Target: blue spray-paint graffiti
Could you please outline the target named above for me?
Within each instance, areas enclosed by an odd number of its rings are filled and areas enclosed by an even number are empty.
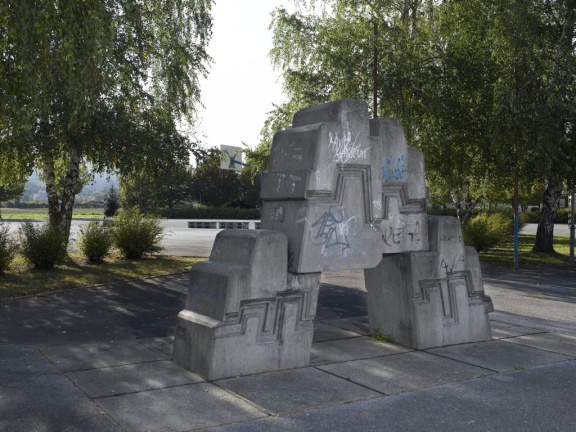
[[[334,207],[330,207],[329,211],[325,212],[312,226],[312,228],[318,228],[315,236],[311,237],[314,244],[323,245],[327,248],[338,245],[342,246],[342,250],[348,249],[350,246],[346,232],[346,226],[349,221],[344,221],[343,212]]]
[[[408,176],[408,172],[404,153],[398,157],[392,156],[388,157],[385,164],[382,168],[382,181],[385,182],[396,180],[405,180]]]

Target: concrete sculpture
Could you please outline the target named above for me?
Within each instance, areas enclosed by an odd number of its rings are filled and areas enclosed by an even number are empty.
[[[397,121],[386,119],[369,120],[367,103],[355,100],[343,100],[304,109],[295,115],[292,128],[275,135],[271,151],[270,169],[263,182],[261,196],[263,203],[261,230],[223,231],[218,235],[209,261],[196,265],[191,272],[186,308],[179,314],[174,354],[174,362],[211,379],[308,365],[321,271],[365,268],[370,326],[382,334],[390,334],[396,343],[418,349],[492,339],[487,313],[492,310],[492,302],[484,293],[478,257],[474,249],[464,246],[459,222],[452,217],[427,217],[423,154],[418,150],[407,146],[401,126]]]

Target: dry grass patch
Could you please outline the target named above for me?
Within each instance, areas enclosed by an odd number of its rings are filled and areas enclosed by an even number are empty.
[[[117,254],[110,255],[101,264],[92,264],[78,254],[71,253],[66,262],[52,270],[32,270],[20,256],[16,258],[4,275],[0,277],[0,299],[12,298],[21,296],[42,294],[64,290],[103,284],[138,278],[157,276],[188,271],[194,264],[205,259],[200,258],[165,256],[155,256],[134,260],[127,260]]]

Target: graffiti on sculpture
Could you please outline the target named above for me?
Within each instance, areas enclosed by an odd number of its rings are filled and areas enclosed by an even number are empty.
[[[261,197],[263,201],[261,230],[226,230],[219,233],[209,261],[197,264],[191,271],[186,308],[179,314],[174,353],[175,362],[209,379],[215,379],[265,371],[307,366],[309,362],[321,272],[329,270],[364,269],[370,327],[391,335],[397,343],[418,349],[423,349],[451,344],[489,340],[491,335],[487,313],[492,310],[491,299],[484,294],[478,256],[474,249],[463,246],[460,223],[455,218],[428,216],[426,212],[427,190],[424,175],[424,158],[422,152],[407,145],[401,125],[392,119],[369,119],[368,104],[355,100],[342,100],[301,110],[295,115],[292,127],[275,135],[272,146],[268,173],[263,180]]]

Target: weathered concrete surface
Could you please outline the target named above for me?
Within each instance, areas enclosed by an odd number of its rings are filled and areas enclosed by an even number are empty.
[[[366,287],[369,293],[368,306],[371,328],[382,334],[388,335],[397,343],[419,349],[423,349],[460,343],[491,340],[491,333],[487,314],[493,310],[491,301],[484,293],[477,253],[471,248],[464,248],[460,225],[454,217],[429,217],[430,251],[385,255],[377,268],[365,270]]]
[[[307,108],[295,114],[292,128],[275,135],[271,150],[269,173],[264,178],[261,195],[263,205],[261,226],[264,234],[235,232],[219,234],[209,261],[196,266],[192,273],[186,309],[180,313],[174,358],[177,363],[210,379],[307,365],[320,271],[365,268],[368,292],[370,329],[390,336],[399,344],[421,349],[460,343],[489,340],[491,336],[487,313],[491,311],[491,300],[484,295],[478,255],[464,247],[459,222],[453,218],[428,218],[426,214],[427,189],[425,185],[423,153],[407,146],[403,130],[398,121],[390,119],[369,119],[367,103],[356,100],[342,100]]]
[[[209,379],[214,379],[262,371],[307,366],[309,359],[309,353],[313,332],[312,320],[315,314],[320,274],[295,275],[287,273],[287,240],[285,235],[279,232],[260,230],[225,230],[218,235],[209,261],[197,264],[191,271],[186,308],[178,316],[178,326],[174,348],[174,362]]]
[[[323,270],[362,268],[376,265],[379,260],[378,252],[381,248],[379,222],[382,218],[381,185],[379,174],[381,167],[381,146],[373,144],[370,135],[368,108],[364,102],[353,100],[343,100],[304,109],[295,115],[292,128],[276,134],[272,144],[269,173],[265,176],[261,196],[264,202],[262,213],[262,228],[283,231],[288,237],[289,271],[299,273],[319,272]]]

